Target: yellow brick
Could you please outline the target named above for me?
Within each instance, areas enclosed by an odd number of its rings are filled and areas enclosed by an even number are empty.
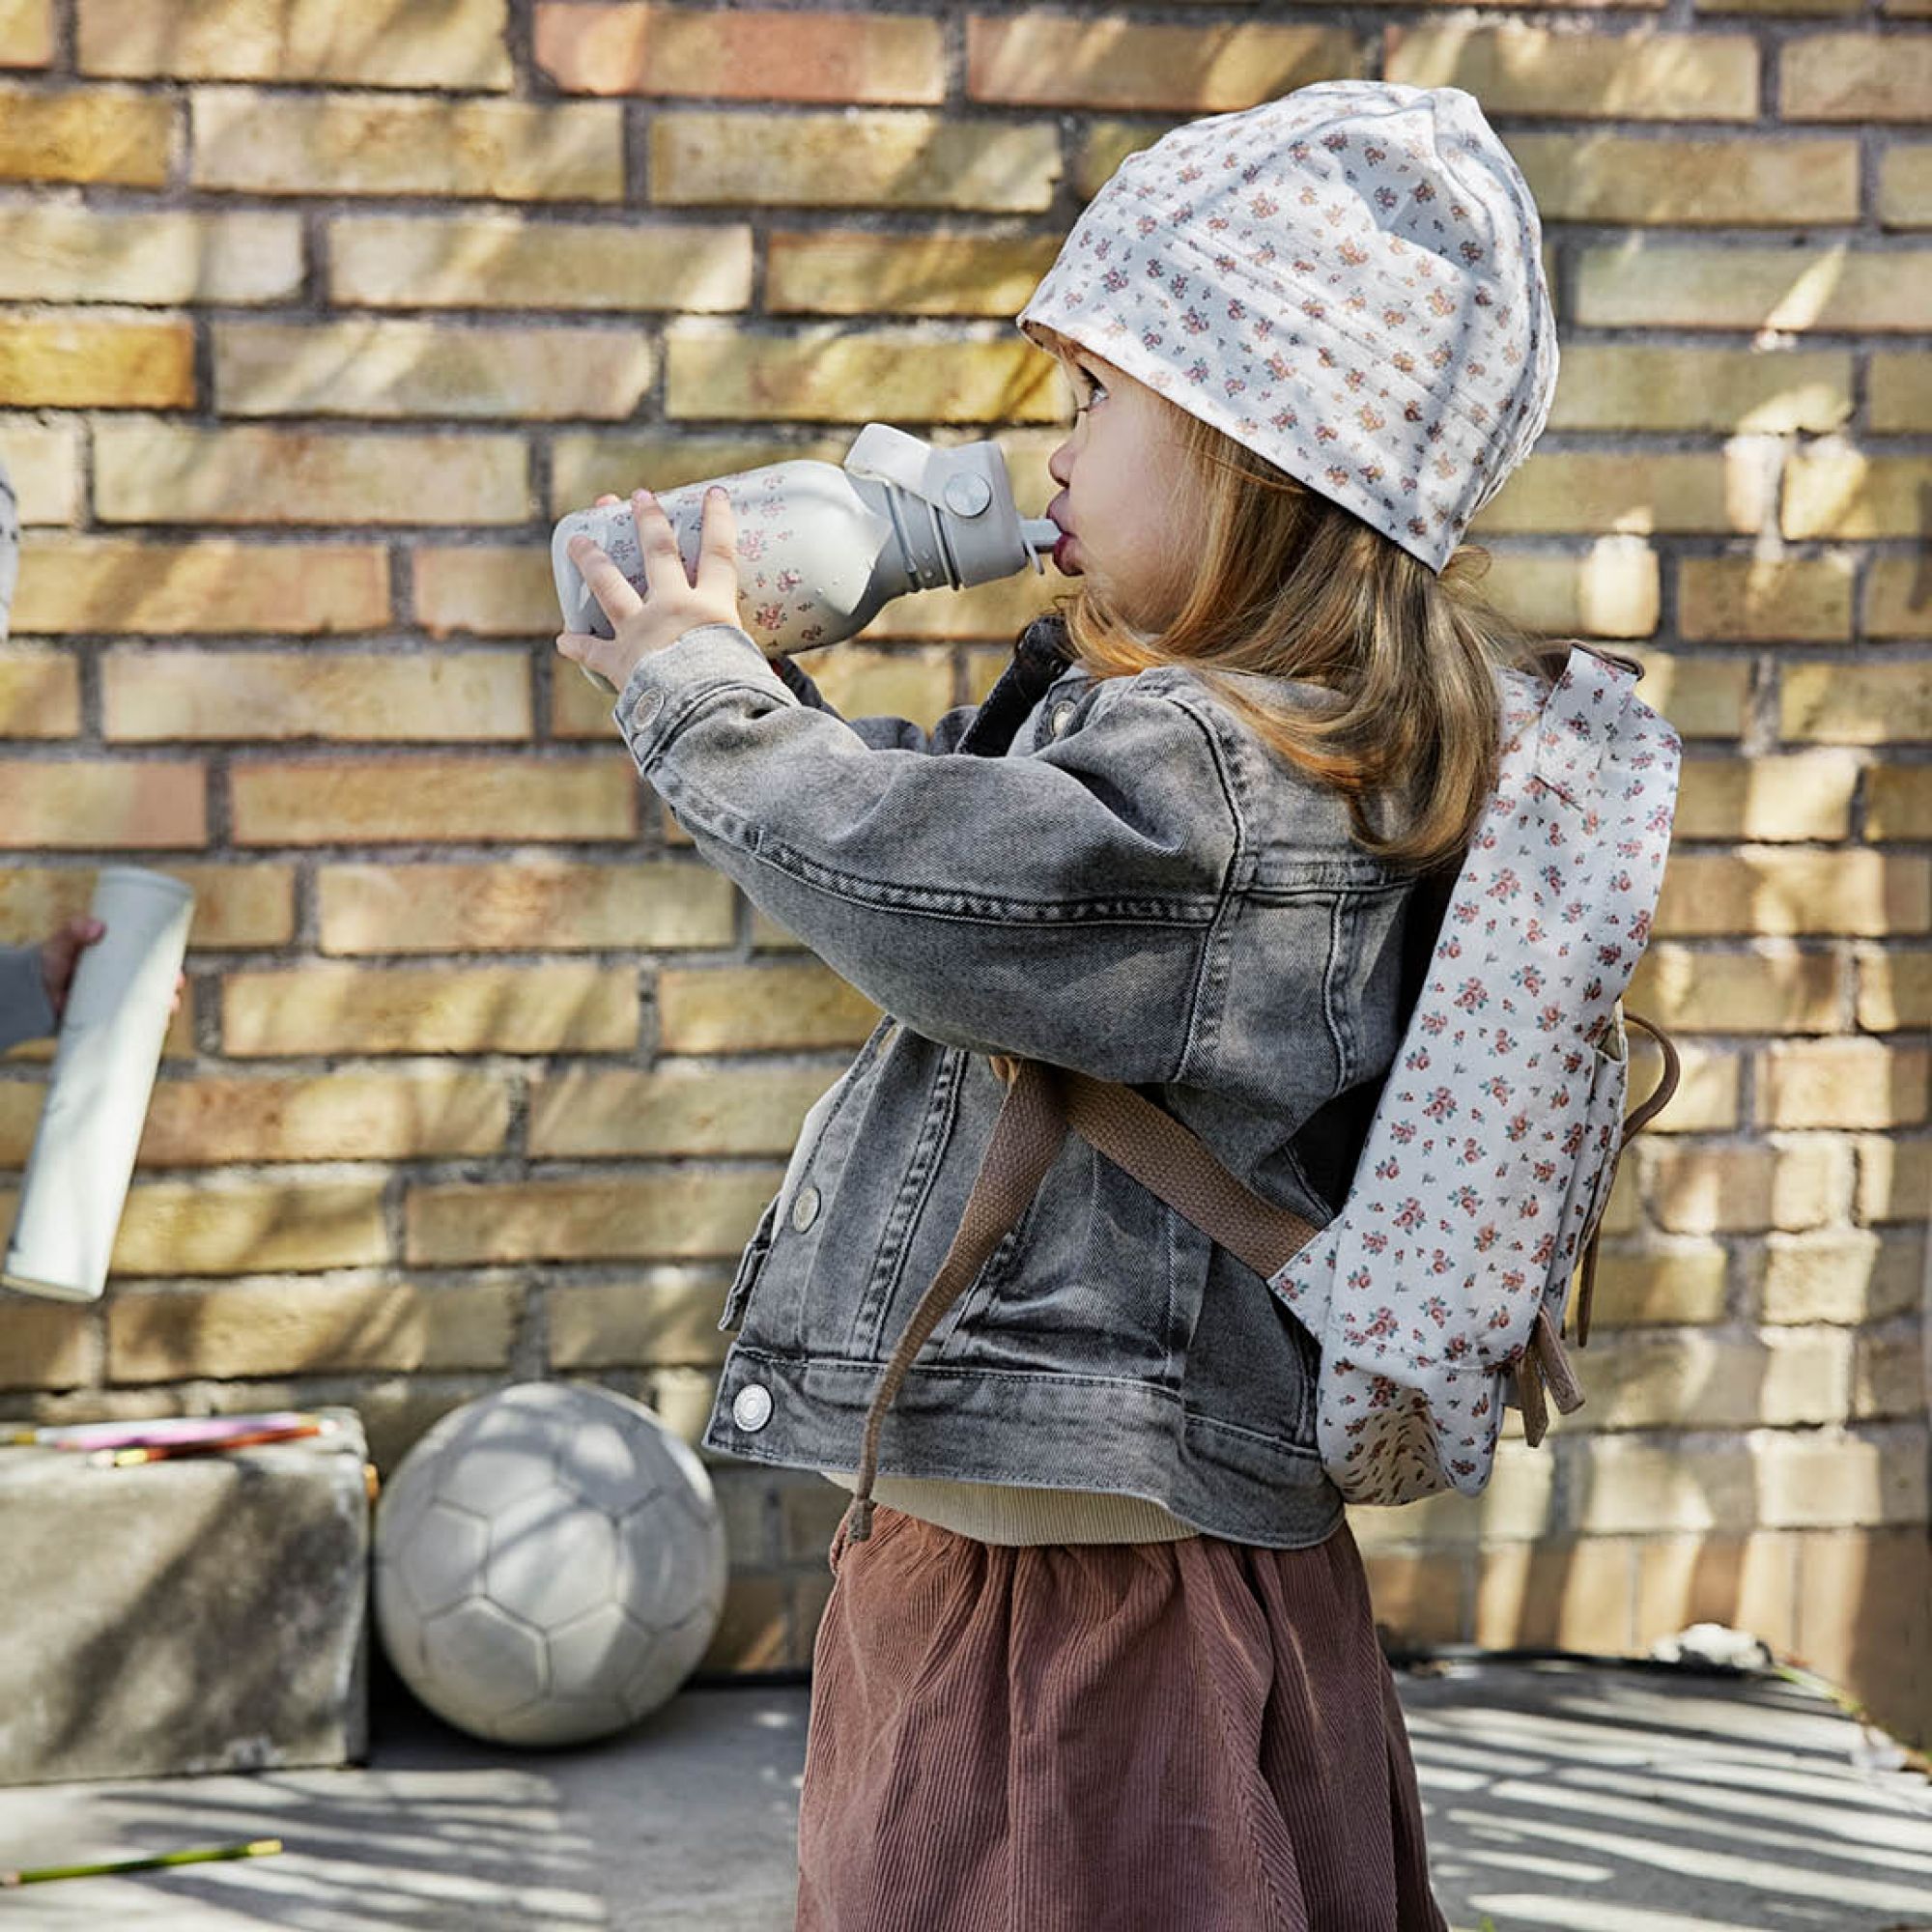
[[[509,1094],[501,1078],[484,1072],[431,1066],[161,1080],[155,1089],[139,1153],[147,1166],[200,1166],[238,1161],[369,1160],[488,1154],[502,1149],[510,1120]]]
[[[1009,578],[955,592],[906,595],[890,603],[859,636],[869,643],[892,639],[977,639],[992,637],[1010,641],[1066,587],[1065,582],[1049,570],[1043,577],[1027,570]],[[815,679],[819,665],[837,663],[839,653],[837,647],[827,652],[805,652],[800,661]],[[1020,499],[1029,509],[1045,501],[1043,495]]]
[[[1578,263],[1574,322],[1593,327],[1668,326],[1777,331],[1846,330],[1866,334],[1891,330],[1919,331],[1932,301],[1932,251],[1855,250],[1844,242],[1815,242],[1801,248],[1680,246],[1654,239],[1634,238],[1614,245],[1582,249]]]
[[[1758,114],[1757,49],[1753,39],[1743,35],[1577,35],[1512,24],[1491,27],[1459,24],[1386,29],[1386,79],[1420,86],[1455,85],[1476,95],[1490,115],[1561,112],[1622,119],[1750,120]]]
[[[997,17],[974,15],[967,22],[968,99],[1004,104],[1204,113],[1242,108],[1306,84],[1352,75],[1362,71],[1361,49],[1354,36],[1341,27],[1263,24],[1131,24],[1116,18],[1094,21],[1030,14]]]
[[[1815,851],[1746,848],[1734,854],[1674,853],[1667,864],[1655,925],[1660,935],[1725,934],[1793,935],[1836,933],[1879,937],[1893,932],[1923,932],[1932,921],[1932,876],[1922,863],[1861,850]]]
[[[1680,564],[1680,631],[1686,639],[1709,640],[1789,639],[1811,641],[1851,639],[1853,566],[1850,558],[1837,556],[1797,560],[1727,557],[1685,557]]]
[[[559,433],[552,443],[553,479],[550,511],[553,517],[590,505],[599,494],[625,496],[639,486],[664,492],[689,483],[722,478],[781,461],[801,459],[841,464],[853,439],[851,433],[831,437],[783,438],[776,431],[723,435],[664,429]],[[543,579],[549,583],[547,561]]]
[[[198,847],[206,841],[206,768],[193,760],[117,761],[98,758],[64,758],[58,761],[0,760],[0,845],[14,849]]]
[[[1045,421],[1060,413],[1060,386],[1054,365],[1018,338],[944,340],[891,327],[851,335],[833,326],[813,326],[782,338],[673,332],[667,340],[667,410],[674,417],[927,422]]]
[[[1746,13],[1776,15],[1844,14],[1863,13],[1864,0],[1693,0],[1697,13],[1723,14]]]
[[[322,1053],[551,1052],[627,1052],[636,1044],[639,1009],[636,972],[575,962],[530,967],[367,969],[333,965],[227,974],[222,986],[222,1036],[225,1052],[236,1057]]]
[[[1932,765],[1876,765],[1868,773],[1865,829],[1867,838],[1932,840]]]
[[[6,736],[16,739],[71,737],[80,727],[78,668],[68,652],[19,644],[0,646],[0,720],[4,720]]]
[[[161,187],[167,184],[177,109],[169,99],[127,89],[67,89],[52,94],[0,87],[0,180],[50,183],[59,182]]]
[[[1673,1234],[1760,1233],[1773,1228],[1788,1232],[1813,1228],[1843,1214],[1850,1201],[1853,1169],[1849,1143],[1836,1137],[1805,1136],[1777,1146],[1712,1147],[1639,1140],[1634,1151],[1645,1198],[1651,1203],[1659,1225]]]
[[[1397,1546],[1445,1551],[1481,1545],[1542,1540],[1548,1534],[1558,1513],[1553,1484],[1556,1460],[1547,1446],[1531,1452],[1522,1442],[1504,1440],[1499,1450],[1490,1485],[1480,1497],[1466,1498],[1448,1492],[1395,1510],[1360,1509],[1350,1513],[1350,1526],[1365,1558]]]
[[[646,861],[574,865],[522,861],[488,865],[327,866],[319,870],[321,950],[331,954],[729,947],[735,933],[735,892],[726,878],[698,864]]]
[[[1022,307],[1058,254],[1058,238],[1011,238],[951,234],[904,237],[842,231],[772,234],[768,243],[766,307],[770,313],[976,315],[1010,317]]]
[[[1638,1547],[1636,1638],[1640,1652],[1661,1636],[1676,1634],[1696,1621],[1716,1622],[1756,1634],[1781,1656],[1795,1647],[1798,1538],[1792,1534],[1763,1532],[1745,1536],[1694,1535],[1643,1538]]]
[[[650,130],[650,194],[656,203],[935,208],[1040,213],[1050,207],[1061,170],[1059,133],[1050,123],[958,122],[931,113],[854,110],[844,114],[797,114],[760,120],[755,140],[747,138],[747,121],[735,114],[671,111],[654,116]]]
[[[138,77],[300,82],[331,81],[382,88],[433,87],[501,90],[510,86],[514,73],[504,43],[508,0],[440,0],[430,8],[405,0],[175,0],[160,9],[143,0],[78,0],[79,63],[83,71]]]
[[[1631,1617],[1634,1543],[1627,1539],[1599,1539],[1485,1548],[1478,1554],[1473,1641],[1487,1648],[1555,1648],[1594,1655],[1627,1655],[1633,1647]]]
[[[16,629],[33,633],[206,634],[263,632],[294,635],[372,630],[390,617],[386,554],[379,546],[345,544],[261,547],[213,538],[170,545],[115,538],[30,538],[25,545],[14,614]]]
[[[51,0],[0,0],[0,68],[27,68],[48,66],[54,54],[54,37]]]
[[[1891,355],[1880,353],[1871,356],[1868,406],[1871,427],[1878,432],[1899,433],[1932,429],[1932,375],[1922,355]]]
[[[725,1067],[670,1064],[650,1069],[572,1066],[532,1083],[527,1148],[534,1158],[790,1153],[808,1109],[835,1083],[838,1073],[823,1066]]]
[[[1847,1413],[1852,1350],[1849,1336],[1833,1332],[1772,1333],[1754,1340],[1695,1334],[1660,1335],[1635,1331],[1608,1336],[1575,1356],[1585,1404],[1564,1428],[1589,1432],[1666,1428],[1743,1430],[1760,1426],[1786,1427],[1843,1421]]]
[[[1490,533],[1521,531],[1648,532],[1660,530],[1747,532],[1759,526],[1752,476],[1741,455],[1675,453],[1628,454],[1566,451],[1532,455],[1481,512],[1470,528],[1478,540]]]
[[[1876,456],[1863,451],[1794,451],[1786,465],[1782,522],[1783,533],[1790,538],[1830,537],[1850,539],[1911,536],[1919,533],[1921,497],[1932,494],[1932,458]]]
[[[506,1363],[521,1295],[517,1283],[498,1277],[440,1289],[386,1279],[340,1278],[319,1281],[267,1279],[205,1289],[123,1293],[107,1309],[109,1373],[116,1381],[134,1382],[382,1370],[434,1373],[471,1368],[500,1368]]]
[[[9,320],[0,339],[0,404],[16,407],[85,408],[189,408],[196,401],[193,329],[185,321],[125,322],[57,317]]]
[[[1898,121],[1922,123],[1932,116],[1932,46],[1919,39],[1860,32],[1807,36],[1783,43],[1779,51],[1779,99],[1781,115],[1788,120]]]
[[[1924,1412],[1924,1346],[1918,1323],[1883,1336],[1864,1332],[1855,1337],[1850,1419],[1861,1421],[1887,1418],[1921,1419]]]
[[[752,234],[747,226],[654,226],[472,216],[371,216],[340,218],[329,227],[329,286],[336,305],[639,311],[722,312],[744,308],[751,298]]]
[[[136,213],[45,202],[25,202],[0,210],[0,299],[156,304],[201,302],[246,304],[279,301],[299,293],[304,270],[299,221],[293,213],[204,213],[157,210]]]
[[[1726,1257],[1722,1248],[1709,1241],[1642,1248],[1605,1248],[1601,1253],[1594,1297],[1592,1332],[1647,1323],[1704,1324],[1722,1320],[1726,1290]]]
[[[1755,1446],[1759,1520],[1772,1528],[1848,1526],[1872,1527],[1888,1523],[1917,1523],[1922,1531],[1928,1498],[1922,1443],[1889,1435],[1861,1438],[1846,1431],[1771,1435]]]
[[[406,1201],[406,1257],[412,1264],[543,1260],[562,1261],[719,1258],[736,1256],[781,1177],[781,1170],[763,1168],[724,1171],[640,1170],[618,1177],[412,1186]]]
[[[1428,1646],[1466,1641],[1470,1633],[1464,1628],[1463,1610],[1466,1558],[1463,1553],[1408,1553],[1391,1550],[1363,1558],[1375,1622],[1378,1631],[1390,1633],[1399,1645]]]
[[[1644,702],[1661,712],[1687,738],[1721,738],[1738,736],[1743,730],[1745,706],[1749,691],[1751,666],[1739,659],[1705,659],[1674,657],[1650,649],[1638,649],[1634,653],[1645,667],[1639,693]]]
[[[280,524],[523,525],[534,513],[523,439],[510,435],[386,435],[248,428],[201,429],[166,422],[101,423],[95,430],[95,501],[97,516],[105,523]]]
[[[189,938],[190,949],[269,947],[286,943],[294,934],[294,868],[287,866],[165,862],[154,867],[186,883],[195,895]],[[0,931],[43,933],[88,909],[94,883],[94,868],[87,867],[0,869]]]
[[[863,1044],[880,1016],[876,1008],[826,967],[814,964],[698,969],[665,969],[658,975],[659,1048],[668,1054],[802,1049]]]
[[[875,650],[858,642],[806,655],[795,661],[818,686],[823,696],[844,718],[887,716],[910,720],[928,729],[952,703],[952,672],[949,653],[939,648]]]
[[[562,621],[546,546],[526,543],[509,548],[482,546],[417,548],[411,553],[413,613],[418,624],[434,638],[463,633],[503,637],[554,636]],[[605,719],[608,728],[610,700],[606,697]]]
[[[1729,1130],[1739,1122],[1739,1079],[1742,1056],[1721,1047],[1708,1047],[1681,1039],[1677,1044],[1680,1061],[1680,1080],[1669,1103],[1644,1131],[1665,1135]],[[1662,1073],[1662,1057],[1650,1041],[1633,1030],[1631,1090],[1633,1096],[1648,1096],[1658,1086]]]
[[[142,1182],[131,1187],[109,1264],[121,1276],[210,1275],[328,1268],[383,1261],[389,1250],[383,1210],[384,1180],[242,1179],[209,1177],[191,1180]]]
[[[1731,1534],[1756,1525],[1752,1460],[1748,1445],[1736,1441],[1688,1456],[1674,1445],[1654,1444],[1637,1435],[1597,1435],[1577,1440],[1567,1470],[1571,1486],[1567,1526],[1592,1538],[1722,1529]]]
[[[218,407],[233,415],[316,414],[391,417],[418,415],[467,418],[626,416],[637,407],[653,378],[653,348],[628,329],[481,327],[381,319],[316,325],[294,323],[217,323],[213,326],[214,388]]]
[[[1748,759],[1690,758],[1682,765],[1674,835],[1679,839],[1812,840],[1844,838],[1849,834],[1851,802],[1861,769],[1849,753],[1833,752],[1814,752]]]
[[[630,838],[637,830],[637,780],[627,763],[612,757],[556,759],[410,755],[395,757],[327,757],[307,761],[239,761],[230,772],[234,843],[239,845],[389,842],[434,839],[511,839],[523,841]]]
[[[1836,1030],[1842,1006],[1843,968],[1836,955],[1818,952],[1719,953],[1664,944],[1648,949],[1629,988],[1632,1008],[1670,1031],[1732,1033],[1817,1033]]]
[[[1074,182],[1075,192],[1082,203],[1094,197],[1126,158],[1154,145],[1177,122],[1169,121],[1151,122],[1139,118],[1129,121],[1087,120],[1080,141]]]
[[[0,1325],[0,1389],[59,1388],[98,1382],[102,1350],[95,1310],[15,1296],[9,1301],[6,1323]],[[0,4],[0,48],[4,46],[8,13]]]
[[[1482,593],[1520,623],[1547,634],[1643,639],[1655,633],[1661,609],[1658,554],[1637,539],[1612,536],[1598,539],[1587,553],[1574,556],[1496,554],[1492,571],[1481,585]]]
[[[1848,1038],[1776,1043],[1767,1048],[1762,1059],[1757,1111],[1761,1123],[1772,1128],[1824,1128],[1879,1129],[1920,1124],[1927,1119],[1928,1070],[1932,1070],[1932,1057],[1924,1047],[1897,1046],[1872,1039]]]
[[[1867,1032],[1932,1029],[1932,952],[1920,947],[1862,951],[1857,961],[1857,1012],[1859,1028]]]
[[[1786,739],[1812,739],[1840,744],[1871,744],[1898,740],[1922,740],[1932,735],[1932,685],[1922,664],[1863,663],[1852,664],[1795,664],[1784,667],[1780,674],[1778,733]]]
[[[1932,1201],[1932,1140],[1867,1134],[1856,1137],[1858,1170],[1856,1207],[1857,1218],[1863,1223],[1904,1222],[1922,1223],[1926,1218],[1926,1204]]]
[[[582,5],[570,0],[546,0],[535,10],[535,62],[566,92],[831,102],[938,103],[947,97],[946,57],[942,23],[936,19],[868,11],[835,14],[756,10],[731,11],[639,4]]]
[[[608,692],[583,677],[577,667],[558,657],[546,669],[550,687],[551,718],[550,737],[554,741],[590,740],[608,744],[614,741],[615,728],[612,717],[612,699]],[[690,845],[689,838],[681,835],[670,841]],[[661,808],[661,817],[670,822],[668,808]]]
[[[1880,158],[1878,204],[1881,224],[1889,229],[1932,226],[1932,143],[1892,146]]]
[[[191,105],[194,151],[192,181],[199,187],[269,194],[311,195],[324,183],[331,194],[460,196],[513,201],[620,201],[625,184],[620,110],[613,103],[557,103],[351,96],[306,97],[236,88],[198,91]]]
[[[528,737],[531,723],[527,661],[521,652],[415,650],[407,656],[378,653],[165,650],[127,645],[102,654],[103,732],[108,740],[276,740],[316,737],[355,741],[456,740],[515,741]]]
[[[1551,429],[1715,430],[1758,434],[1823,433],[1839,427],[1852,413],[1852,355],[1843,351],[1735,350],[1566,343],[1548,425]]]
[[[65,525],[76,520],[80,506],[79,435],[74,424],[64,422],[44,423],[23,417],[0,421],[0,444],[16,496],[18,515],[23,525]]]
[[[1859,149],[1855,139],[1645,139],[1606,133],[1512,134],[1507,144],[1525,175],[1543,220],[1724,226],[1856,221],[1859,217]]]
[[[546,1296],[550,1362],[554,1368],[573,1369],[664,1365],[715,1366],[723,1361],[726,1340],[716,1328],[730,1280],[730,1270],[658,1265],[619,1282],[553,1283]]]
[[[1801,1556],[1797,1576],[1800,1618],[1790,1650],[1803,1664],[1847,1690],[1860,1706],[1870,1709],[1872,1724],[1921,1748],[1932,1725],[1920,1662],[1932,1651],[1932,1556],[1922,1523],[1885,1530],[1862,1526],[1800,1535]]]

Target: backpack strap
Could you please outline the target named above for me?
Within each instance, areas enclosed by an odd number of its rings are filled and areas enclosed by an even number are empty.
[[[1625,1009],[1624,1020],[1650,1036],[1662,1049],[1662,1066],[1659,1081],[1648,1099],[1626,1118],[1620,1142],[1604,1184],[1604,1198],[1606,1204],[1624,1150],[1633,1136],[1643,1129],[1671,1098],[1679,1082],[1681,1061],[1670,1037],[1660,1026]],[[1577,1306],[1577,1341],[1579,1348],[1587,1345],[1598,1258],[1600,1223],[1585,1247]]]
[[[877,1471],[879,1438],[885,1415],[919,1351],[947,1312],[972,1283],[1005,1233],[1014,1224],[1035,1193],[1064,1141],[1066,1127],[1056,1069],[1035,1061],[1020,1061],[1011,1079],[960,1223],[939,1271],[919,1301],[880,1377],[867,1417],[853,1498],[841,1529],[846,1541],[868,1540],[874,1504],[871,1493]]]

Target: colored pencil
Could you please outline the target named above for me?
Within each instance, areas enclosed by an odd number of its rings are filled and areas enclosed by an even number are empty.
[[[284,1849],[281,1839],[270,1838],[233,1844],[94,1863],[0,1871],[0,1889],[11,1889],[32,1884],[85,1877],[110,1875],[164,1868],[201,1862],[235,1860],[279,1853]]]

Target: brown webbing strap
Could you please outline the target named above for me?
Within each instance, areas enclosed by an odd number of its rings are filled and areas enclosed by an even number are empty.
[[[1664,1031],[1650,1021],[1626,1009],[1624,1015],[1626,1026],[1634,1026],[1657,1041],[1663,1058],[1659,1082],[1646,1101],[1627,1116],[1622,1128],[1620,1144],[1605,1181],[1604,1196],[1606,1205],[1624,1151],[1633,1135],[1642,1130],[1675,1094],[1682,1065],[1673,1043]],[[1587,1345],[1597,1268],[1601,1219],[1598,1230],[1593,1231],[1584,1252],[1576,1310],[1577,1343],[1579,1348]]]
[[[846,1542],[869,1538],[880,1433],[887,1412],[919,1351],[946,1313],[972,1283],[999,1241],[1024,1211],[1064,1141],[1066,1129],[1056,1070],[1035,1061],[1018,1062],[959,1226],[939,1271],[920,1300],[880,1377],[867,1417],[854,1495],[841,1531]]]
[[[1270,1204],[1236,1179],[1196,1136],[1171,1116],[1129,1088],[1107,1084],[1074,1071],[1062,1070],[1067,1123],[1084,1139],[1265,1280],[1320,1232],[1317,1226],[1293,1210]]]

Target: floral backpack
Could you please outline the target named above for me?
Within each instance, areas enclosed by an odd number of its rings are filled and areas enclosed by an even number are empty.
[[[1622,1010],[1621,998],[1648,939],[1671,831],[1681,748],[1676,732],[1634,696],[1637,666],[1576,646],[1548,679],[1515,669],[1501,673],[1502,739],[1497,781],[1448,895],[1431,956],[1341,1210],[1321,1229],[1248,1190],[1181,1123],[1132,1090],[1034,1061],[994,1061],[1009,1089],[955,1240],[882,1374],[868,1418],[847,1534],[866,1536],[882,1418],[920,1348],[1022,1211],[1070,1127],[1255,1270],[1321,1346],[1316,1435],[1325,1470],[1350,1502],[1395,1505],[1448,1489],[1475,1495],[1489,1481],[1506,1404],[1521,1408],[1526,1441],[1542,1440],[1550,1401],[1567,1413],[1582,1401],[1561,1342],[1572,1280],[1581,1264],[1577,1340],[1586,1342],[1597,1233],[1624,1142],[1666,1102],[1676,1083],[1677,1056],[1659,1030]],[[1628,1021],[1659,1039],[1664,1070],[1656,1092],[1626,1121]]]

